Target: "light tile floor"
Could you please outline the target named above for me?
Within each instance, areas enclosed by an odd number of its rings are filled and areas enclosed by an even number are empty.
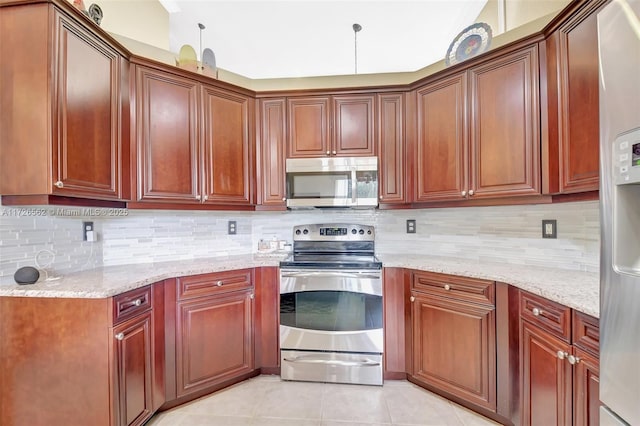
[[[380,426],[384,425],[475,426],[497,425],[497,423],[405,381],[386,381],[383,387],[282,381],[278,376],[266,376],[264,374],[168,411],[156,414],[146,425],[151,426],[202,426],[206,425],[225,426],[255,425],[266,426]]]

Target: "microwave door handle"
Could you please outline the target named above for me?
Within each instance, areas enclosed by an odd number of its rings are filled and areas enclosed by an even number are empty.
[[[356,168],[353,168],[351,172],[351,186],[352,198],[351,203],[354,207],[355,206],[357,202],[357,180],[356,182],[357,177],[356,172]]]

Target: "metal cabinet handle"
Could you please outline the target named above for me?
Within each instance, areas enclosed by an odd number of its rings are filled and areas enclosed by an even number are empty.
[[[444,286],[444,290],[450,291],[449,290],[451,289],[450,285],[446,284]]]
[[[381,196],[380,194],[379,199],[382,200],[383,198],[382,194]]]
[[[413,296],[411,296],[410,299],[411,302],[414,302],[415,301],[415,297]]]
[[[117,340],[122,341],[124,338],[124,333],[120,332],[115,335],[115,337]]]
[[[287,200],[286,197],[283,197],[282,200],[283,202]]]
[[[469,196],[473,196],[474,194],[474,190],[469,190]]]
[[[557,351],[557,355],[558,359],[563,360],[569,355],[567,352],[563,351]]]
[[[330,155],[330,151],[326,151],[326,155],[329,156]]]
[[[253,300],[255,296],[254,295],[252,292],[249,297],[251,297],[249,298]]]
[[[54,185],[58,188],[62,188],[64,187],[64,183],[61,181],[56,181]]]
[[[332,152],[333,155],[336,155],[337,153],[336,149],[335,151],[334,149]]]
[[[217,281],[216,284],[219,288],[220,287],[223,285],[223,281]]]
[[[532,310],[532,314],[535,316],[539,316],[542,312],[542,310],[536,307],[535,306]]]
[[[204,197],[204,201],[207,201],[209,197],[207,196],[209,195],[205,195]]]
[[[200,201],[201,199],[201,195],[196,195],[195,198],[196,200]]]
[[[573,355],[568,355],[567,359],[570,364],[573,365],[574,365],[578,364],[581,360],[582,359]]]
[[[134,301],[134,305],[136,306],[140,306],[142,304],[142,300],[141,299],[137,299]]]
[[[467,193],[467,191],[463,190],[462,192],[461,190],[461,195],[462,197],[466,197]]]

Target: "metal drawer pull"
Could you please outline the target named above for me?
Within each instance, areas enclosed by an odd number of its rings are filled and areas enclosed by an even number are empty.
[[[216,284],[219,288],[220,287],[223,285],[223,281],[217,281]]]
[[[447,291],[451,289],[450,285],[446,284],[444,286],[444,290],[448,290]]]
[[[136,299],[130,302],[124,303],[120,306],[120,313],[123,313],[128,310],[137,307],[141,306],[146,300],[145,297],[141,297],[143,298]]]
[[[368,359],[364,359],[360,361],[350,361],[332,360],[312,359],[310,358],[304,359],[300,357],[296,357],[294,358],[284,358],[284,361],[296,363],[316,364],[320,364],[342,366],[367,366],[365,367],[374,366],[379,366],[381,363]]]
[[[117,340],[122,341],[124,338],[124,333],[120,332],[121,333],[116,334],[115,337]]]
[[[140,306],[142,304],[142,300],[141,299],[137,299],[134,301],[134,305],[136,306]]]
[[[537,316],[541,315],[543,311],[540,309],[536,307],[535,306],[532,310],[532,314],[535,316]]]
[[[566,357],[570,355],[566,352],[562,351],[557,351],[557,356],[560,360],[564,360],[565,358]]]
[[[251,295],[250,293],[250,299],[252,299],[253,300],[255,296],[254,296],[253,292]]]
[[[468,192],[469,196],[473,196],[474,194],[474,190],[469,190]]]
[[[569,362],[571,365],[575,365],[579,363],[581,359],[580,358],[573,355],[569,355],[567,358]]]
[[[58,188],[62,188],[64,187],[64,183],[61,181],[57,181],[56,183],[55,181],[55,186]]]
[[[411,302],[414,302],[415,301],[415,297],[413,296],[411,296],[410,299]]]

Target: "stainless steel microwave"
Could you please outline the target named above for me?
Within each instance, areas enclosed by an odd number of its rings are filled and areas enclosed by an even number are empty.
[[[333,207],[370,208],[378,206],[378,157],[329,157],[325,158],[310,158],[286,159],[286,182],[287,208]]]

